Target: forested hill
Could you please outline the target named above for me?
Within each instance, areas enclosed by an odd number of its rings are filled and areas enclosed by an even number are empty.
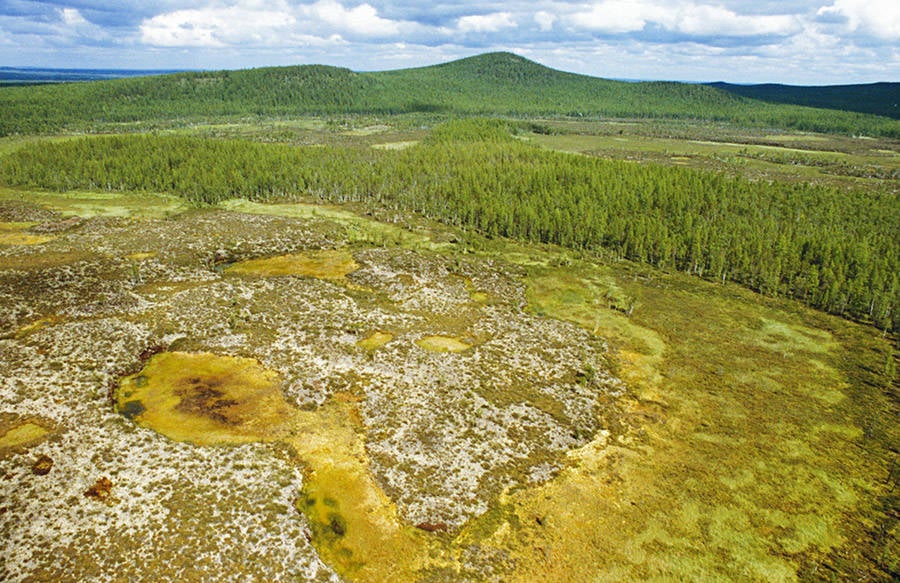
[[[776,84],[739,85],[719,82],[709,84],[709,86],[727,91],[736,95],[774,103],[791,104],[820,108],[859,112],[900,119],[900,83],[890,82],[867,84],[824,86],[796,86]]]
[[[341,68],[314,65],[213,72],[198,72],[57,86],[0,88],[0,134],[54,132],[64,128],[81,129],[107,123],[193,120],[227,116],[274,116],[319,114],[378,114],[424,112],[464,115],[509,115],[645,117],[701,119],[762,126],[900,137],[900,122],[882,117],[755,101],[704,85],[663,82],[626,83],[561,72],[508,53],[492,53],[435,66],[392,71],[361,73]]]

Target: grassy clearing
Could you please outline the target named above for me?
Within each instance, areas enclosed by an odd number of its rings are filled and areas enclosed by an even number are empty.
[[[672,136],[670,132],[655,133],[653,124],[632,124],[628,126],[612,126],[596,124],[577,128],[561,127],[559,132],[525,134],[525,138],[547,148],[560,151],[589,154],[612,159],[626,159],[694,167],[701,169],[722,171],[759,179],[763,178],[792,181],[801,180],[845,187],[891,189],[890,182],[900,176],[900,144],[891,140],[866,141],[847,137],[816,135],[769,135],[737,134],[729,136],[733,141],[727,141],[711,130],[696,128],[692,133]]]
[[[622,377],[629,381],[635,400],[632,414],[641,421],[637,437],[619,450],[607,450],[594,461],[604,472],[583,463],[536,492],[519,492],[508,501],[523,529],[516,534],[519,544],[543,549],[543,554],[525,554],[521,580],[535,568],[561,579],[644,580],[660,577],[714,580],[791,580],[867,573],[876,579],[888,578],[890,562],[868,563],[871,557],[897,546],[896,533],[874,542],[863,526],[877,520],[876,501],[889,491],[890,444],[897,444],[896,428],[888,430],[894,405],[880,389],[886,378],[853,385],[850,372],[890,355],[890,346],[875,340],[869,330],[788,305],[765,301],[735,288],[710,285],[632,268],[582,263],[574,269],[532,268],[529,275],[530,305],[542,314],[570,320],[609,339]],[[605,306],[610,280],[637,299],[638,306],[630,319]],[[866,439],[868,424],[878,425],[881,431]]]
[[[140,218],[166,218],[188,210],[191,205],[182,198],[163,194],[135,193],[119,193],[88,191],[76,191],[61,193],[30,191],[0,187],[0,200],[26,201],[35,203],[49,210],[65,216],[75,216],[86,218],[98,216],[107,217]]]
[[[318,219],[342,226],[346,231],[346,235],[351,243],[364,243],[385,246],[402,246],[417,249],[439,249],[452,246],[445,242],[436,241],[427,229],[414,230],[363,216],[346,208],[335,206],[300,203],[266,204],[239,199],[232,199],[217,205],[221,208],[236,212],[303,219]]]
[[[47,235],[39,235],[26,232],[29,228],[35,226],[36,223],[30,222],[0,222],[0,245],[37,245],[50,241],[55,237]]]

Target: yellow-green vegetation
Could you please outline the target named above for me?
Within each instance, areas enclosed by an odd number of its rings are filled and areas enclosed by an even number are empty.
[[[75,216],[86,218],[97,216],[110,217],[162,218],[186,211],[190,207],[183,199],[165,194],[87,191],[52,192],[28,191],[0,187],[0,200],[13,200],[34,202],[51,211],[64,216]]]
[[[6,428],[5,432],[0,435],[0,450],[7,448],[12,448],[33,443],[47,435],[48,431],[45,427],[35,422],[28,421],[23,423]]]
[[[462,352],[471,348],[471,345],[458,337],[453,337],[438,335],[429,335],[416,340],[417,345],[427,351],[432,352]]]
[[[256,360],[234,357],[223,357],[208,353],[198,354],[171,352],[154,356],[140,372],[122,379],[116,394],[116,405],[120,413],[176,441],[186,441],[200,445],[234,444],[257,441],[269,441],[283,436],[291,412],[280,391],[280,381],[277,374],[262,368]]]
[[[365,338],[358,341],[356,345],[366,350],[375,350],[389,343],[394,337],[392,333],[381,331],[376,331]]]
[[[218,206],[225,209],[243,213],[304,219],[320,220],[345,227],[347,239],[351,242],[360,242],[378,245],[398,245],[419,248],[439,249],[447,245],[432,240],[428,233],[414,232],[391,223],[381,222],[337,206],[321,204],[295,203],[266,204],[241,199],[232,199],[221,202]]]
[[[238,275],[273,276],[301,275],[330,280],[343,280],[345,276],[356,270],[359,266],[347,250],[313,250],[308,252],[242,261],[227,267],[226,272]]]
[[[0,245],[35,245],[45,243],[55,238],[48,235],[40,235],[27,232],[27,229],[35,225],[35,223],[23,222],[0,222]]]
[[[557,580],[646,580],[661,577],[689,580],[727,579],[780,580],[819,578],[815,573],[860,569],[845,552],[866,537],[865,517],[890,488],[890,443],[897,443],[897,426],[891,426],[892,406],[886,395],[847,381],[859,374],[847,366],[847,355],[875,352],[874,361],[890,355],[890,348],[859,327],[789,306],[764,302],[734,288],[689,284],[684,278],[581,263],[574,269],[544,268],[531,270],[529,299],[532,308],[551,316],[571,320],[610,339],[619,372],[636,390],[631,416],[639,431],[621,447],[604,450],[539,489],[515,493],[500,512],[508,524],[517,524],[514,548],[521,548],[519,581],[538,571]],[[640,304],[630,318],[606,308],[604,281],[613,279]],[[897,548],[896,524],[881,550],[889,554]],[[877,434],[863,435],[874,422]]]
[[[251,359],[202,353],[163,352],[152,357],[140,372],[122,379],[116,394],[117,408],[123,415],[176,441],[185,441],[202,446],[280,440],[291,446],[296,458],[307,467],[307,480],[296,506],[309,520],[321,557],[348,577],[364,580],[410,580],[430,559],[427,550],[431,544],[425,532],[401,523],[395,507],[372,478],[359,426],[358,399],[348,393],[338,394],[332,401],[313,412],[293,408],[283,400],[278,375]],[[10,437],[10,431],[1,438],[0,445],[7,446],[8,439],[19,439],[9,445],[17,445],[22,440],[21,431]]]

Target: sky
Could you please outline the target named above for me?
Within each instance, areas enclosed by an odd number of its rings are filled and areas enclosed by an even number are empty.
[[[491,51],[509,51],[558,69],[609,78],[754,83],[772,82],[805,85],[900,81],[900,0],[537,0],[533,1],[451,0],[196,0],[0,0],[0,66],[27,67],[162,69],[229,69],[298,64],[329,64],[364,71],[424,66]]]

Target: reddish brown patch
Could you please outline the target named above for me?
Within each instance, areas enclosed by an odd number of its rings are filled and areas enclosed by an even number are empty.
[[[423,522],[416,525],[416,527],[427,532],[446,532],[450,529],[448,527],[445,523],[437,522],[439,523]]]
[[[49,456],[42,454],[38,458],[33,464],[31,469],[33,474],[41,476],[47,475],[51,470],[54,463],[52,459]]]
[[[139,358],[143,366],[150,358],[166,350],[166,347],[161,345],[153,345],[148,347],[140,353]]]
[[[206,378],[192,377],[186,380],[186,386],[180,387],[174,392],[181,399],[176,409],[181,412],[209,418],[221,423],[234,425],[240,423],[240,419],[235,419],[234,412],[229,410],[239,404],[237,400],[225,398],[225,393],[217,387],[223,386],[222,381],[214,378]]]
[[[96,483],[84,492],[84,496],[90,498],[103,502],[110,500],[113,483],[109,478],[104,476],[98,479]]]

